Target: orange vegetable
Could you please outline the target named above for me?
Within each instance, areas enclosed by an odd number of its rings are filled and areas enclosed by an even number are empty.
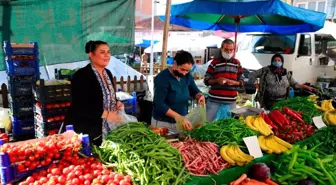
[[[266,183],[261,182],[254,179],[252,179],[249,181],[254,184],[253,185],[268,185]],[[251,185],[252,185],[252,184]]]
[[[244,181],[247,177],[247,175],[246,174],[242,174],[241,176],[232,183],[232,185],[238,185]]]
[[[279,185],[277,183],[273,181],[269,178],[265,180],[265,183],[269,185]]]

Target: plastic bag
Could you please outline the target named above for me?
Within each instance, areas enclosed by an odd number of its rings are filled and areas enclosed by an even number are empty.
[[[112,122],[114,123],[109,123],[109,126],[111,130],[113,130],[120,126],[124,125],[131,122],[138,122],[137,118],[131,115],[125,113],[125,111],[120,111],[122,112],[118,112],[119,115],[121,119],[121,122],[120,123]]]
[[[183,125],[184,119],[186,119],[191,122],[191,123],[194,129],[195,128],[201,126],[206,123],[206,110],[204,105],[198,105],[197,107],[192,110],[184,117],[182,117],[176,120],[177,124],[177,129],[180,130],[184,130]]]
[[[207,63],[200,65],[197,64],[193,65],[193,66],[191,70],[191,72],[192,76],[196,76],[195,75],[200,78],[204,78],[205,75],[209,65],[211,64],[211,62],[207,62]]]
[[[217,112],[216,118],[215,121],[221,120],[224,119],[231,118],[232,116],[230,109],[230,105],[228,104],[222,104]]]
[[[11,120],[9,114],[9,112],[10,110],[6,108],[0,108],[0,128],[4,128],[8,131],[11,131],[12,129],[12,125]]]

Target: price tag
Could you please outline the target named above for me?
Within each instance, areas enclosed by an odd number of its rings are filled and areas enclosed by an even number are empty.
[[[247,137],[243,138],[244,141],[246,145],[250,155],[254,157],[254,158],[258,158],[263,156],[258,140],[257,136],[249,136],[251,137]]]
[[[326,127],[325,123],[323,121],[322,116],[317,116],[319,117],[313,117],[313,121],[315,125],[318,129],[325,127]]]

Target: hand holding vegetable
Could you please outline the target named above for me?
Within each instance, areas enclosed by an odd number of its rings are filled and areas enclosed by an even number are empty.
[[[175,119],[177,124],[178,129],[182,129],[188,131],[189,131],[193,130],[193,126],[192,125],[185,117],[181,116],[179,116],[179,117]]]
[[[123,111],[124,109],[124,104],[119,101],[117,101],[116,106],[117,111]]]
[[[199,94],[196,94],[195,98],[198,102],[198,104],[203,105],[205,104],[205,98],[201,93],[197,93]]]

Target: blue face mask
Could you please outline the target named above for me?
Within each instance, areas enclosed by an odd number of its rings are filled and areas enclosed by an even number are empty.
[[[281,65],[284,63],[280,62],[274,61],[273,60],[272,65],[279,68],[283,66]]]

